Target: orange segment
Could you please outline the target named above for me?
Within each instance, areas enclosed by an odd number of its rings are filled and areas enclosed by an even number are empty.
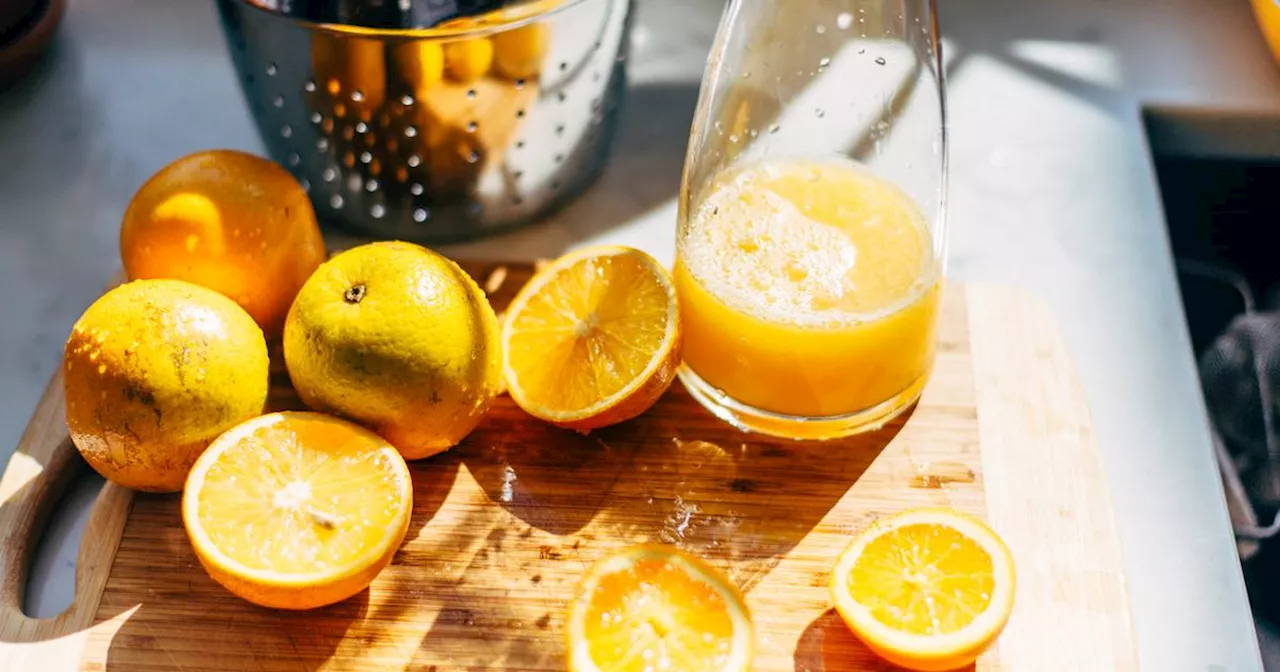
[[[957,669],[971,662],[996,639],[1010,616],[1015,586],[1014,566],[1008,550],[997,534],[979,520],[950,510],[918,509],[879,521],[841,553],[830,579],[835,606],[850,628],[873,650],[892,663],[911,669],[928,671]]]
[[[556,424],[582,430],[606,426],[632,418],[648,409],[671,384],[680,360],[680,320],[673,285],[665,269],[644,252],[624,247],[599,247],[568,254],[538,273],[520,292],[509,307],[503,330],[504,370],[511,397],[530,414]]]
[[[577,599],[570,605],[568,624],[570,669],[578,671],[642,672],[649,670],[708,672],[749,669],[752,650],[752,624],[741,593],[720,574],[700,560],[667,546],[637,546],[620,551],[597,564],[581,582]]]
[[[376,435],[353,424],[317,413],[273,413],[245,422],[224,434],[198,459],[189,476],[183,498],[183,519],[195,552],[210,576],[238,596],[263,606],[304,610],[340,601],[364,589],[389,562],[405,536],[411,510],[412,492],[408,467],[396,449]]]

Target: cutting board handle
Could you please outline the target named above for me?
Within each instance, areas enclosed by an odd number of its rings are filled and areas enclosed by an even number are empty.
[[[90,543],[83,544],[77,561],[76,594],[71,606],[56,618],[34,619],[22,611],[31,562],[40,543],[48,516],[86,465],[66,433],[62,377],[59,372],[50,382],[0,480],[0,635],[2,641],[37,641],[60,636],[91,624],[101,590],[100,582],[85,579],[96,573],[94,560],[103,553],[97,540],[89,536],[102,527],[102,517],[120,506],[104,506],[104,499],[119,499],[121,490],[108,485],[95,503],[86,527],[85,539]],[[118,541],[101,539],[113,556]],[[91,584],[97,593],[87,589]]]

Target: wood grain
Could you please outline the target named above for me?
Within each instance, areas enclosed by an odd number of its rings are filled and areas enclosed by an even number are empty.
[[[339,605],[307,613],[283,613],[257,608],[229,595],[203,574],[189,549],[174,496],[136,495],[108,487],[98,502],[85,547],[75,606],[60,618],[60,639],[7,606],[2,614],[0,660],[7,669],[72,669],[121,670],[564,669],[562,631],[564,606],[588,564],[621,545],[646,540],[677,544],[715,563],[746,591],[757,627],[757,669],[825,672],[890,669],[855,640],[830,608],[826,590],[828,568],[848,540],[877,516],[916,506],[941,504],[989,518],[1014,549],[1020,573],[1019,606],[1005,638],[975,666],[980,670],[1133,670],[1131,633],[1118,544],[1087,415],[1060,340],[1041,309],[996,288],[949,288],[944,300],[938,363],[923,399],[913,412],[879,433],[829,443],[794,443],[743,434],[714,419],[677,386],[638,420],[582,437],[529,419],[505,397],[466,442],[446,454],[413,464],[415,503],[410,532],[394,563],[369,590]],[[53,386],[38,410],[19,454],[32,455],[66,443],[58,384]],[[527,265],[463,264],[484,286],[497,270],[507,276],[492,298],[501,309],[531,272]],[[8,548],[24,549],[40,525],[15,526],[6,512],[23,498],[6,497],[0,516]],[[281,386],[272,396],[279,407],[298,406],[291,392]],[[23,460],[16,457],[2,483],[22,478]],[[26,551],[20,550],[4,567],[24,566]],[[1032,410],[1016,416],[1015,402]]]
[[[1020,572],[1014,615],[1002,640],[1004,658],[1032,670],[1116,670],[1137,668],[1122,567],[1123,561],[1108,490],[1099,462],[1096,442],[1084,394],[1071,369],[1062,365],[1070,360],[1054,319],[1043,304],[1011,287],[967,287],[973,362],[977,386],[983,464],[990,523],[1008,542]]]
[[[0,670],[74,669],[94,618],[124,528],[132,496],[129,490],[109,484],[102,489],[86,522],[84,539],[92,541],[82,544],[77,557],[75,577],[76,587],[74,603],[63,613],[48,619],[33,619],[23,614],[22,605],[31,560],[50,512],[59,501],[79,470],[87,468],[67,436],[61,374],[52,378],[0,481],[0,568],[3,583],[0,587]]]

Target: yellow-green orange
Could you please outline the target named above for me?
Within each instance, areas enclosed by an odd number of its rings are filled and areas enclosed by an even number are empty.
[[[422,458],[453,447],[474,429],[503,385],[497,318],[479,286],[454,262],[421,246],[398,242],[371,243],[342,253],[323,264],[302,288],[286,320],[283,345],[287,369],[301,400],[312,408],[340,415],[373,429],[397,447],[408,460]]]
[[[267,347],[261,330],[244,310],[223,295],[189,283],[172,280],[140,280],[112,289],[87,309],[75,325],[65,347],[63,367],[67,420],[71,438],[88,463],[106,478],[132,489],[162,492],[178,491],[197,456],[222,432],[262,412],[267,397],[269,372]]]

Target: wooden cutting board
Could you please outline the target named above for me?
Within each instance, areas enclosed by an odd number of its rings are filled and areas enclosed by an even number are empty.
[[[916,506],[949,506],[985,517],[1011,546],[1019,583],[1014,615],[998,645],[976,665],[980,670],[1131,670],[1136,664],[1120,547],[1086,404],[1053,319],[1041,303],[1008,288],[952,285],[944,296],[938,367],[915,411],[881,432],[829,443],[796,443],[743,434],[711,417],[677,385],[652,410],[637,420],[581,437],[529,419],[505,397],[464,444],[443,455],[413,464],[414,514],[406,544],[371,589],[343,603],[309,613],[282,613],[256,607],[227,594],[201,571],[184,535],[176,496],[136,495],[109,484],[97,498],[78,557],[75,604],[57,619],[35,620],[20,612],[27,568],[46,515],[82,463],[66,436],[60,379],[52,381],[0,483],[0,666],[7,670],[172,670],[459,669],[558,670],[564,667],[562,631],[565,603],[588,564],[621,545],[644,540],[675,543],[717,564],[745,591],[757,625],[757,669],[828,671],[889,669],[851,636],[829,605],[827,571],[849,538],[881,515]],[[473,263],[465,265],[502,308],[532,271],[529,266]],[[297,404],[286,387],[272,396],[281,407]]]

